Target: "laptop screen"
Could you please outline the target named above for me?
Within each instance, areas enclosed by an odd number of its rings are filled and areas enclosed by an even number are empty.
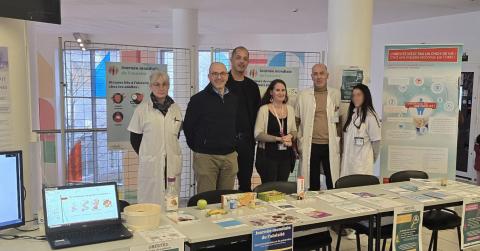
[[[53,228],[67,226],[71,224],[82,223],[105,220],[114,220],[119,218],[116,192],[116,188],[114,183],[88,186],[53,188],[46,188],[44,193],[45,199],[45,209],[47,220],[48,228]]]

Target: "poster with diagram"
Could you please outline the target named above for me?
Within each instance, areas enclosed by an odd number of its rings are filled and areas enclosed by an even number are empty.
[[[427,172],[430,177],[447,177],[452,179],[455,177],[456,163],[459,99],[458,83],[461,73],[461,65],[462,45],[425,45],[394,45],[386,46],[385,53],[383,99],[382,142],[381,161],[381,175],[388,178],[392,173],[403,170],[419,170]]]
[[[130,149],[128,126],[131,118],[137,105],[146,99],[150,98],[149,79],[150,75],[154,70],[167,71],[167,65],[136,63],[122,63],[106,62],[106,69],[107,97],[107,131],[108,147],[111,149]]]

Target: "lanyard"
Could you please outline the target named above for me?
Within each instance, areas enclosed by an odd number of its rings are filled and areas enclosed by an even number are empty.
[[[276,109],[274,105],[272,104],[274,114],[279,125],[280,131],[280,135],[283,136],[284,134],[283,130],[284,128],[284,121],[279,119],[279,117],[276,111]],[[282,107],[282,112],[283,110],[283,105]]]
[[[356,116],[354,119],[352,115],[352,122],[355,127],[359,130],[361,126],[361,121],[360,114],[358,110],[357,111],[355,114]],[[356,122],[358,120],[359,120],[360,118],[360,123],[358,126]]]

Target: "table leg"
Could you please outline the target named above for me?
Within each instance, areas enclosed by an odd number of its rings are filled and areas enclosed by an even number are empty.
[[[373,227],[374,219],[375,216],[371,215],[373,216],[370,216],[368,221],[369,223],[369,227],[368,244],[368,249],[369,251],[373,251],[373,243],[374,231]]]
[[[377,231],[376,232],[376,238],[375,243],[376,251],[380,251],[381,232],[381,214],[378,214],[374,217],[376,218],[376,222],[375,226]]]

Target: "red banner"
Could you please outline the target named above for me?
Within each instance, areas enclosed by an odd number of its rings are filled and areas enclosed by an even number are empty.
[[[435,109],[437,108],[437,104],[433,102],[406,102],[405,105],[406,108],[428,108]]]
[[[388,50],[388,61],[395,62],[458,62],[458,48],[417,48],[415,49],[402,49]]]

